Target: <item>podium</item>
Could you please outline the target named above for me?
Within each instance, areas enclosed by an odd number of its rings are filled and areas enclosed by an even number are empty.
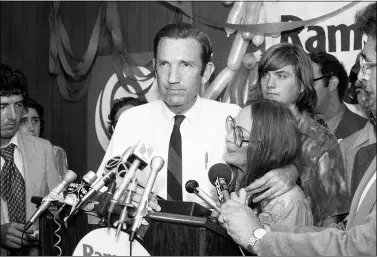
[[[144,236],[143,240],[138,240],[148,252],[153,256],[166,255],[173,256],[210,256],[214,255],[219,256],[241,255],[239,248],[227,234],[226,230],[208,217],[204,217],[192,216],[198,213],[203,215],[203,207],[195,203],[178,202],[170,204],[167,201],[162,203],[162,212],[157,212],[150,213],[146,216],[149,226]],[[57,243],[58,239],[53,232],[59,229],[56,233],[62,238],[58,245],[62,251],[62,256],[72,255],[75,248],[81,239],[89,232],[100,227],[98,224],[89,224],[89,221],[94,213],[79,211],[68,224],[68,229],[62,223],[60,230],[59,227],[47,211],[41,216],[39,221],[40,235],[40,255],[58,255],[59,251],[53,246]],[[190,215],[163,212],[172,208],[179,211],[181,206]],[[199,207],[199,211],[195,210]]]

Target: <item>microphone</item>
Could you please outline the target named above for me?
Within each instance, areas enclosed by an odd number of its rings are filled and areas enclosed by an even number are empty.
[[[185,186],[187,192],[196,194],[199,197],[219,213],[221,213],[221,211],[219,207],[217,207],[216,203],[213,201],[211,197],[198,187],[200,186],[196,180],[190,180],[188,181],[187,181]]]
[[[138,169],[143,170],[147,166],[154,151],[154,149],[145,145],[145,144],[140,141],[139,142],[134,149],[129,155],[127,162],[132,164],[131,165],[118,188],[116,190],[110,203],[110,206],[108,211],[108,215],[111,215],[116,205],[126,189],[135,175]],[[127,170],[126,163],[125,166],[125,170]]]
[[[41,215],[51,204],[54,200],[53,200],[55,196],[61,193],[70,183],[74,181],[77,177],[76,173],[70,170],[68,170],[65,174],[63,179],[48,195],[44,197],[41,204],[34,214],[33,215],[25,225],[24,228],[25,231],[30,228]]]
[[[65,204],[68,204],[72,206],[71,210],[74,210],[75,207],[79,200],[80,200],[87,194],[90,189],[91,185],[96,181],[97,177],[97,175],[92,171],[88,171],[83,177],[80,184],[76,183],[71,183],[66,190],[67,194],[65,198]]]
[[[117,167],[118,167],[121,160],[122,159],[118,156],[111,158],[107,163],[105,168],[108,172],[99,180],[95,183],[92,187],[75,206],[74,208],[66,218],[64,218],[65,223],[66,225],[69,221],[77,211],[97,193],[102,187],[107,186],[113,181],[116,179]],[[130,148],[126,150],[130,150]]]
[[[133,224],[131,228],[131,233],[129,239],[129,241],[133,241],[136,235],[136,233],[141,224],[142,220],[147,213],[148,202],[150,193],[151,193],[158,173],[162,168],[164,165],[164,159],[158,156],[154,156],[152,160],[150,166],[151,164],[151,171],[140,202],[136,212]]]
[[[70,183],[66,190],[66,195],[64,199],[64,203],[55,214],[56,219],[60,213],[65,207],[67,204],[72,206],[74,207],[77,203],[77,201],[83,197],[87,193],[90,188],[90,187],[97,178],[97,175],[92,171],[88,171],[82,178],[80,183]]]
[[[223,163],[217,163],[212,166],[209,170],[208,175],[210,181],[216,188],[216,190],[220,203],[224,203],[226,201],[230,199],[228,184],[232,179],[232,172],[228,165],[227,165]]]
[[[100,195],[98,199],[98,204],[95,204],[94,209],[96,213],[97,213],[99,217],[105,217],[106,214],[111,200],[115,191],[116,187],[116,182],[114,181],[112,181],[105,192]]]

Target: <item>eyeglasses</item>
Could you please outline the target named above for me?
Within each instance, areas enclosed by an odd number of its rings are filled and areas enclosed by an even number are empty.
[[[377,62],[367,62],[363,56],[360,56],[360,69],[362,73],[363,77],[364,80],[369,81],[371,73],[371,68],[376,66],[377,64]]]
[[[313,79],[313,82],[326,78],[332,77],[334,75],[326,75],[328,76],[324,76],[317,78]]]
[[[233,117],[229,116],[226,119],[226,130],[228,134],[232,130],[234,142],[237,147],[242,147],[243,142],[248,143],[249,143],[249,140],[247,140],[244,138],[242,128],[238,126],[235,126],[235,123]]]

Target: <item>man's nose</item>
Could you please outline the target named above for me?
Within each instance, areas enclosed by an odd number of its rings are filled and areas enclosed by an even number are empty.
[[[178,67],[171,66],[169,74],[169,78],[168,79],[169,83],[173,84],[176,83],[180,82],[181,76],[180,71]]]
[[[267,82],[266,84],[268,88],[274,88],[276,87],[275,80],[272,76],[270,76],[267,78]]]
[[[7,115],[8,119],[12,120],[16,120],[16,111],[14,106],[9,106],[8,113]]]

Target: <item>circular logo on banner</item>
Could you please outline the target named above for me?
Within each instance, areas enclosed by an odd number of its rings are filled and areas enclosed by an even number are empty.
[[[112,106],[115,101],[116,100],[123,97],[132,97],[137,98],[137,96],[134,88],[132,85],[128,85],[128,89],[129,89],[131,93],[127,92],[124,88],[119,85],[117,75],[114,73],[109,79],[106,84],[106,85],[99,95],[96,103],[95,116],[95,129],[98,141],[102,147],[105,152],[107,148],[110,140],[110,135],[108,132],[108,116],[110,112]],[[146,93],[145,97],[148,102],[154,101],[160,99],[159,94],[157,89],[155,77],[145,81],[132,81],[126,77],[125,73],[124,75],[128,83],[132,84],[136,83],[138,88],[140,88],[143,90],[147,88],[152,84],[150,90]],[[141,71],[145,74],[151,73],[150,71],[143,67],[139,67]]]
[[[120,231],[119,237],[115,237],[116,229],[111,228],[109,232],[108,228],[101,228],[92,231],[82,238],[76,247],[73,253],[73,256],[130,256],[130,247],[129,234]],[[147,250],[136,240],[132,241],[132,256],[150,256]]]

